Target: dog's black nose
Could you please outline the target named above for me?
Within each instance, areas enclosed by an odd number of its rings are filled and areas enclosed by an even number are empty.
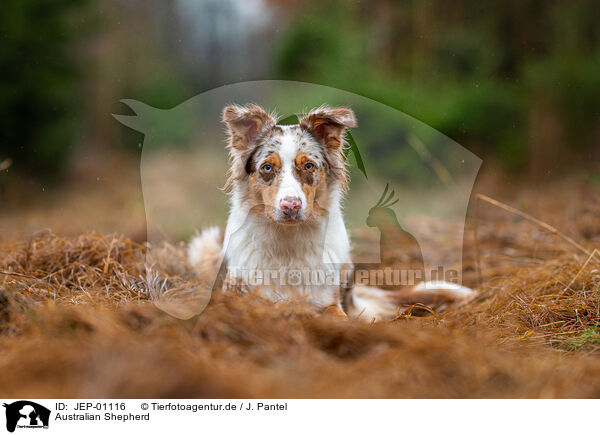
[[[280,202],[280,209],[284,215],[290,217],[294,217],[298,214],[302,207],[302,203],[300,198],[296,197],[286,196]]]

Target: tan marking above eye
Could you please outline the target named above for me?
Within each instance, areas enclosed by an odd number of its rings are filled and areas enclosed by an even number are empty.
[[[316,169],[316,163],[313,162],[307,155],[303,153],[299,153],[296,157],[295,161],[296,165],[299,169],[305,170],[312,171]],[[312,165],[312,167],[310,168],[306,168],[307,163]]]
[[[281,160],[278,154],[274,153],[269,155],[270,156],[264,161],[263,166],[266,164],[271,164],[274,168],[279,169],[281,168]]]
[[[261,164],[260,169],[260,175],[263,180],[267,182],[271,182],[274,178],[276,174],[281,168],[281,160],[278,154],[274,153],[269,155],[267,159]],[[271,167],[270,171],[265,170],[267,166]]]
[[[312,185],[316,182],[314,181],[319,178],[319,174],[317,172],[317,167],[315,162],[311,160],[308,156],[300,152],[296,157],[295,161],[297,174],[299,179],[303,185]],[[310,164],[313,166],[306,169],[306,164]]]

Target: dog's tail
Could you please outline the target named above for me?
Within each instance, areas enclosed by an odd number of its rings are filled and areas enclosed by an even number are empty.
[[[369,322],[374,321],[390,320],[417,304],[423,305],[433,310],[440,311],[451,305],[466,301],[475,296],[476,292],[469,288],[456,284],[443,281],[428,281],[411,288],[393,291],[383,290],[377,288],[357,285],[352,288],[346,301],[345,306],[349,317],[356,318]]]
[[[222,246],[223,236],[219,227],[210,227],[205,229],[198,235],[192,238],[189,244],[188,251],[188,259],[195,272],[200,279],[212,285],[217,277],[223,258]]]

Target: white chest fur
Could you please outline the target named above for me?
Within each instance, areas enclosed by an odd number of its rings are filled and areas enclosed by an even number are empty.
[[[245,288],[258,291],[275,302],[301,296],[306,297],[309,303],[316,307],[324,307],[339,304],[339,278],[342,265],[350,262],[350,247],[348,237],[339,206],[330,210],[328,218],[318,222],[305,223],[298,225],[284,225],[268,221],[263,216],[257,217],[250,215],[233,197],[232,202],[232,210],[229,217],[223,246],[228,276],[242,283]]]

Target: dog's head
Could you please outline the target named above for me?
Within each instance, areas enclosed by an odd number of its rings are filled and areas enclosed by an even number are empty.
[[[264,217],[281,224],[295,224],[326,216],[332,200],[339,200],[347,185],[346,163],[343,150],[345,143],[344,137],[346,128],[356,127],[354,112],[347,108],[320,107],[301,117],[298,125],[278,125],[276,117],[256,105],[239,106],[233,105],[224,108],[222,118],[228,129],[231,161],[230,177],[227,184],[235,195],[240,195],[240,199],[247,202],[251,214]]]

